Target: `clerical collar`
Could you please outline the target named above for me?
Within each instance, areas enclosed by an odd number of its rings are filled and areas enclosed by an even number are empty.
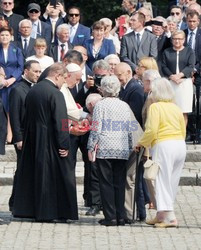
[[[36,83],[32,82],[25,77],[25,75],[22,75],[22,77],[26,82],[30,83],[31,87],[32,86]]]

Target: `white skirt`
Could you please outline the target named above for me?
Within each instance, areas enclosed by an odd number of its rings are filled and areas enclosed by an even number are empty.
[[[175,92],[175,104],[181,109],[183,113],[188,113],[192,112],[193,98],[193,85],[191,77],[186,79],[185,79],[179,84],[174,83],[176,82],[170,81],[173,88]]]

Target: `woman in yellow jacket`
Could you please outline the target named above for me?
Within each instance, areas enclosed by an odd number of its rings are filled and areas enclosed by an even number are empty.
[[[149,107],[147,120],[145,126],[145,131],[136,148],[142,147],[147,147],[151,146],[152,155],[152,159],[160,165],[160,169],[155,181],[157,213],[155,218],[153,220],[147,221],[147,224],[154,225],[157,227],[176,227],[178,225],[174,211],[174,203],[181,174],[185,159],[186,153],[185,136],[186,132],[184,119],[181,109],[173,103],[174,96],[174,92],[168,80],[164,78],[160,78],[153,81],[151,85],[152,93],[151,93],[154,103]]]

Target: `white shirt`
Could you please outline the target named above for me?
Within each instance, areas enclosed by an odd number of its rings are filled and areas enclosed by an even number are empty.
[[[58,62],[62,61],[60,59],[61,55],[61,51],[62,47],[61,49],[61,44],[62,44],[66,45],[64,47],[64,53],[66,54],[68,50],[68,43],[67,42],[65,43],[61,43],[58,39]]]
[[[25,37],[21,36],[22,46],[24,50],[25,43],[24,39],[28,40],[27,41],[27,48],[29,46],[30,36],[29,37]]]
[[[53,64],[54,64],[54,62],[53,58],[45,55],[41,58],[37,58],[35,55],[31,56],[25,59],[27,60],[25,61],[34,60],[38,61],[41,67],[41,71],[42,73],[45,69]]]
[[[73,26],[69,24],[70,30],[70,42],[72,43],[77,30],[79,25],[79,23],[77,23],[77,24]]]

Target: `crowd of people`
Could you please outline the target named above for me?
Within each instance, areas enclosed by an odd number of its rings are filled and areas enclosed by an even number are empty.
[[[107,16],[95,21],[90,29],[80,23],[82,13],[78,7],[72,6],[66,12],[63,5],[59,2],[54,6],[49,3],[42,14],[40,4],[30,3],[27,7],[27,18],[14,13],[14,0],[1,0],[0,27],[0,154],[5,154],[5,144],[13,144],[17,155],[17,163],[12,192],[9,202],[9,208],[14,217],[29,218],[43,222],[65,222],[69,220],[78,220],[78,213],[75,172],[78,148],[80,149],[84,163],[84,206],[89,207],[85,216],[96,216],[102,209],[104,218],[99,221],[100,225],[109,226],[121,226],[134,223],[134,195],[137,203],[137,220],[160,228],[177,227],[178,223],[174,210],[174,205],[181,172],[184,165],[186,150],[185,142],[187,127],[190,132],[192,124],[188,120],[188,114],[193,111],[194,94],[199,92],[201,82],[200,71],[201,55],[200,24],[201,6],[194,0],[169,1],[167,18],[158,15],[158,9],[149,2],[142,0],[122,0],[123,15],[115,19],[115,25]],[[143,164],[146,154],[161,166],[155,180],[145,180]],[[156,210],[156,218],[146,219],[147,203],[149,208]],[[139,151],[145,155],[139,160],[137,156]],[[196,95],[197,106],[199,104],[199,95]],[[134,173],[138,173],[136,182]]]

